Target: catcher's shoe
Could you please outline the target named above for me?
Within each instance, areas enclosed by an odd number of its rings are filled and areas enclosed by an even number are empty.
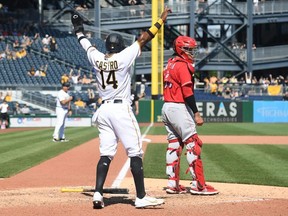
[[[99,192],[95,192],[93,196],[93,208],[96,209],[100,209],[104,208],[104,204],[103,197]]]
[[[52,141],[55,142],[60,142],[62,140],[54,138],[53,139]]]
[[[141,199],[137,197],[136,198],[135,203],[135,207],[138,208],[143,208],[151,206],[155,206],[163,204],[165,201],[164,199],[160,199],[152,197],[146,195],[146,196]]]
[[[205,184],[205,187],[201,190],[197,187],[197,183],[194,181],[193,180],[191,184],[190,193],[193,195],[215,195],[219,193],[220,192],[213,187],[209,185]]]
[[[166,191],[167,194],[186,194],[187,192],[186,187],[182,185],[179,185],[179,188],[176,188],[167,186]]]

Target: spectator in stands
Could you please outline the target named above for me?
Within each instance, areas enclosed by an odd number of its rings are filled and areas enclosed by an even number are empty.
[[[69,78],[73,84],[78,84],[81,76],[81,68],[78,69],[78,74],[72,72],[74,71],[73,68],[70,69]]]
[[[227,86],[224,90],[224,92],[223,97],[226,98],[230,98],[231,96],[231,91],[230,87]]]
[[[91,84],[96,83],[96,79],[93,78],[93,75],[92,70],[89,75],[89,78],[91,82],[90,81]]]
[[[69,82],[69,77],[65,72],[61,77],[61,81],[60,79],[61,84]]]
[[[39,33],[35,33],[35,34],[32,40],[32,43],[34,43],[40,38],[40,34]]]
[[[6,53],[7,52],[3,51],[1,52],[0,53],[0,60],[7,58],[6,57]]]
[[[4,99],[3,101],[0,105],[0,123],[1,129],[6,129],[8,127],[9,121],[9,114],[8,116],[9,105]]]
[[[288,92],[286,92],[283,96],[283,100],[288,101]]]
[[[285,91],[286,87],[285,89],[286,86],[284,77],[281,75],[280,75],[278,80],[278,84],[282,85]]]
[[[200,13],[204,11],[206,6],[205,0],[198,0],[198,8],[196,12],[199,14]]]
[[[20,110],[21,114],[26,115],[30,115],[30,109],[25,103],[24,105]]]
[[[239,97],[239,92],[235,90],[232,90],[230,96],[231,99],[234,100]]]
[[[145,10],[146,0],[141,0],[143,1],[140,0],[139,2],[140,10],[140,14],[141,18],[144,18],[145,16]]]
[[[18,102],[15,102],[14,106],[13,107],[13,115],[19,115],[21,112],[20,106]]]
[[[0,92],[0,102],[2,102],[3,101],[5,97],[3,93],[4,92]]]
[[[28,75],[33,77],[35,75],[36,71],[34,67],[32,65],[31,69],[27,72]]]
[[[245,80],[246,84],[252,84],[252,72],[249,72],[249,75],[248,72],[245,72]]]
[[[50,51],[50,50],[48,46],[49,45],[44,45],[42,51],[45,53],[49,53]]]
[[[48,64],[44,65],[42,65],[39,69],[39,75],[42,77],[46,77],[47,75]]]
[[[88,102],[87,105],[89,106],[94,104],[95,102],[96,104],[96,99],[95,94],[93,90],[93,89],[88,88],[87,91],[88,98]]]
[[[49,46],[50,46],[51,39],[52,37],[47,34],[46,34],[44,38],[42,40],[42,46],[43,44],[42,50],[45,54],[46,53],[50,52]]]
[[[91,84],[91,79],[86,76],[86,74],[83,74],[83,78],[81,79],[81,83],[84,84]]]
[[[16,60],[17,59],[16,54],[16,52],[15,51],[10,49],[9,47],[9,43],[8,45],[7,43],[5,51],[6,55],[6,58],[9,60],[13,59],[11,60]]]
[[[258,84],[258,80],[257,80],[256,76],[253,76],[252,80],[252,84]]]
[[[40,66],[40,68],[39,69],[35,71],[34,76],[35,77],[46,77],[47,73],[48,64],[47,66],[47,63],[44,67],[44,65]]]
[[[17,40],[16,39],[13,43],[13,48],[16,49],[20,48],[21,47],[19,41]]]
[[[33,42],[30,38],[29,36],[23,35],[23,37],[21,41],[21,47],[27,49],[25,48],[31,47],[31,46]]]
[[[77,108],[81,108],[79,107],[84,108],[86,107],[86,103],[84,101],[83,102],[79,96],[76,101],[75,100],[74,104],[76,107]]]
[[[234,76],[233,76],[229,79],[229,83],[233,84],[237,84],[238,82],[237,78]]]
[[[51,37],[51,35],[50,37],[47,33],[44,38],[42,40],[42,45],[45,46],[49,46],[50,45]]]
[[[20,50],[16,52],[16,58],[21,58],[19,59],[26,57],[27,53],[26,49],[24,48],[20,49]]]
[[[128,0],[129,7],[130,6],[135,6],[137,4],[137,0]],[[133,16],[137,15],[136,14],[136,8],[135,7],[131,7],[130,11],[130,15]]]
[[[50,51],[53,52],[57,51],[58,47],[58,45],[56,41],[56,38],[54,37],[52,37],[50,43]]]
[[[6,95],[4,99],[6,102],[11,102],[12,100],[12,92],[7,89],[7,91]]]
[[[205,83],[204,91],[207,92],[209,92],[210,88],[209,82],[209,78],[207,77],[206,76],[203,80]]]
[[[218,87],[217,90],[217,96],[222,96],[223,94],[224,89],[224,85],[228,82],[228,78],[224,76],[225,77],[223,77],[219,80],[217,82]]]
[[[253,0],[254,6],[254,14],[260,14],[259,6],[258,2],[259,4],[259,0]]]

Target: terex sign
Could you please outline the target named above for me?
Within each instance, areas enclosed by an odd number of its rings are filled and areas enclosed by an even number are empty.
[[[197,102],[197,106],[200,113],[205,122],[242,122],[242,103],[234,102]]]

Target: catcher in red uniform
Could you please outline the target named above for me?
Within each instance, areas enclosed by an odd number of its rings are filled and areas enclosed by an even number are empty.
[[[203,195],[214,195],[220,193],[211,186],[206,184],[201,157],[202,142],[198,136],[196,129],[196,125],[201,126],[204,122],[197,108],[194,93],[194,59],[197,52],[197,42],[192,38],[185,36],[179,36],[174,40],[173,48],[175,53],[173,57],[169,59],[163,74],[164,88],[164,104],[162,108],[162,116],[168,135],[167,139],[169,143],[166,154],[166,173],[168,176],[168,183],[166,191],[167,193],[172,194],[187,193],[186,187],[179,184],[179,179],[180,159],[184,146],[187,152],[186,156],[189,166],[186,173],[190,172],[192,179],[190,191],[191,194]]]

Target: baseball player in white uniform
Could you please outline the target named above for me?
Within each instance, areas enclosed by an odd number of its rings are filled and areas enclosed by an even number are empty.
[[[8,125],[9,114],[8,116],[9,105],[6,101],[5,98],[4,100],[0,105],[0,125],[1,129],[6,129],[6,128]]]
[[[78,14],[72,14],[72,21],[75,33],[80,44],[87,53],[87,56],[96,73],[96,81],[99,95],[103,100],[102,104],[93,116],[93,120],[97,123],[100,134],[100,158],[97,167],[95,192],[93,198],[93,208],[104,208],[103,195],[103,188],[108,171],[110,163],[115,155],[117,150],[117,144],[120,139],[125,148],[127,155],[130,159],[130,165],[136,188],[136,193],[135,208],[141,208],[151,206],[160,205],[164,203],[164,199],[158,199],[146,195],[144,184],[144,179],[142,159],[143,153],[141,135],[139,127],[131,106],[131,85],[130,68],[135,60],[141,53],[141,48],[155,36],[171,11],[167,6],[160,18],[149,30],[145,32],[131,45],[125,48],[123,39],[121,35],[116,33],[109,34],[105,42],[107,52],[105,55],[96,49],[84,35],[83,21]]]
[[[68,90],[70,86],[70,82],[66,82],[62,84],[62,88],[58,93],[56,101],[56,114],[57,116],[56,123],[53,135],[53,141],[56,142],[65,142],[69,141],[65,138],[65,132],[64,134],[65,126],[65,121],[70,110],[71,110],[71,106],[70,104],[73,99],[73,97],[68,94]]]

